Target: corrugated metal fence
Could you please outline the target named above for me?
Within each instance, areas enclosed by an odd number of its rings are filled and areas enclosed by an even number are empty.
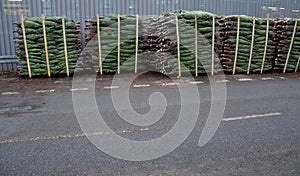
[[[220,15],[227,15],[242,14],[259,17],[265,17],[269,13],[273,18],[282,17],[288,17],[295,18],[299,17],[300,4],[299,0],[0,0],[0,56],[16,55],[13,42],[13,22],[16,22],[20,20],[20,14],[23,13],[29,17],[39,16],[43,13],[47,16],[57,16],[63,14],[70,18],[80,21],[84,25],[84,19],[90,18],[94,18],[98,12],[100,15],[115,14],[119,13],[122,14],[158,15],[162,13],[180,9],[187,10],[201,10],[211,12]]]

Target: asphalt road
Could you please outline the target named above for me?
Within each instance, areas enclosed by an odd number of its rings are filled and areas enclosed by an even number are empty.
[[[224,78],[229,82],[221,83],[223,79],[217,78],[210,80],[221,84],[225,84],[227,89],[226,107],[221,123],[212,139],[205,145],[201,147],[197,144],[211,108],[211,82],[205,77],[201,77],[195,82],[185,78],[180,84],[186,89],[193,85],[197,86],[200,97],[200,109],[197,122],[191,133],[183,143],[173,151],[162,157],[148,161],[128,161],[115,158],[103,152],[93,145],[83,133],[77,120],[72,100],[72,93],[91,91],[86,87],[76,88],[72,87],[71,79],[37,79],[31,80],[16,78],[1,78],[0,83],[0,175],[223,175],[281,175],[300,175],[300,74],[282,75],[246,75],[228,76]],[[163,78],[153,79],[143,79],[136,81],[133,85],[143,85],[146,87],[131,87],[130,92],[131,105],[139,113],[144,114],[150,112],[149,97],[154,92],[164,93],[167,104],[166,111],[162,118],[153,125],[140,127],[125,123],[114,109],[111,98],[111,89],[122,90],[122,83],[116,87],[110,87],[111,78],[97,79],[95,98],[104,120],[111,129],[120,136],[133,140],[142,141],[156,139],[167,133],[176,123],[180,109],[180,98],[179,91],[176,85],[165,83],[170,81]],[[100,129],[91,136],[110,135],[108,131]],[[91,80],[85,79],[85,84],[90,84]]]

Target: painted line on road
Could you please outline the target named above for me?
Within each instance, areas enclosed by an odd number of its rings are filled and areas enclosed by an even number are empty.
[[[59,139],[76,138],[88,136],[106,135],[108,135],[112,133],[110,132],[106,131],[108,132],[96,132],[84,134],[84,133],[71,134],[63,135],[52,136],[46,137],[42,137],[26,138],[22,137],[21,139],[11,139],[0,141],[0,144],[14,143],[25,142],[35,141],[44,140],[52,140]],[[140,128],[142,129],[134,130],[129,130],[113,131],[118,134],[126,133],[137,132],[142,132],[150,130],[147,128]]]
[[[6,107],[0,108],[0,113],[13,112],[20,112],[25,111],[32,110],[32,106],[24,106],[22,107]]]
[[[71,89],[69,90],[73,92],[76,91],[87,91],[89,89],[87,88],[73,88],[75,89]]]
[[[179,85],[179,83],[163,83],[162,86],[175,86]]]
[[[52,89],[48,90],[36,90],[36,93],[51,93],[55,92],[55,89]]]
[[[203,84],[205,82],[201,81],[190,81],[189,83],[193,85],[196,84]]]
[[[150,87],[150,84],[146,84],[142,85],[133,85],[134,88],[139,88]]]
[[[86,78],[85,77],[84,82],[88,83],[93,82],[97,81],[96,80],[95,78]]]
[[[274,78],[268,77],[264,77],[266,78],[262,78],[260,79],[264,81],[267,80],[274,80]]]
[[[283,80],[285,80],[289,78],[282,77],[278,77]]]
[[[220,83],[228,83],[230,81],[228,80],[218,80],[215,82]]]
[[[222,120],[227,122],[230,121],[244,120],[249,119],[259,118],[263,117],[267,117],[278,116],[282,114],[283,113],[276,112],[274,113],[261,114],[251,115],[244,116],[234,117],[222,119]]]
[[[54,84],[57,84],[64,83],[64,81],[61,81],[57,80],[59,81],[54,81]]]
[[[18,92],[4,92],[0,94],[4,95],[17,95],[21,93]]]
[[[83,83],[87,83],[94,82],[97,80],[94,78],[76,78],[78,79],[73,79],[72,82]]]
[[[118,89],[120,87],[118,86],[105,86],[104,89]]]
[[[248,81],[252,81],[254,79],[246,78],[242,78],[238,79],[238,81],[243,82]]]
[[[148,128],[141,128],[140,131],[148,131],[150,129]]]

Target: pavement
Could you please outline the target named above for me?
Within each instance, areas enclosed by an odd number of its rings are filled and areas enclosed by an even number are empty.
[[[110,91],[126,89],[122,83],[128,76],[124,75],[116,84],[112,85],[112,76],[92,78],[82,77],[77,81],[82,82],[81,87],[72,87],[72,78],[51,78],[27,79],[14,76],[0,76],[0,175],[209,175],[231,175],[235,176],[242,175],[300,175],[300,100],[300,73],[290,73],[290,74],[232,75],[208,77],[204,76],[192,79],[187,77],[171,79],[159,75],[151,76],[143,75],[133,82],[129,91],[129,95],[132,106],[137,113],[145,114],[151,111],[149,103],[149,96],[156,92],[162,93],[165,97],[167,104],[166,110],[162,118],[156,124],[141,127],[129,124],[120,119],[119,115],[114,109]],[[147,161],[128,161],[115,158],[98,149],[85,135],[79,124],[75,113],[72,96],[76,92],[89,92],[91,83],[95,84],[95,98],[103,118],[112,131],[101,129],[88,135],[94,136],[109,135],[113,132],[125,138],[138,141],[146,141],[158,138],[164,135],[176,124],[180,110],[180,98],[178,85],[186,89],[192,86],[196,86],[200,96],[200,109],[197,122],[191,133],[183,143],[173,151],[159,158]],[[201,147],[198,143],[212,105],[211,99],[212,91],[210,86],[214,84],[225,84],[227,96],[224,114],[215,134],[207,144]]]

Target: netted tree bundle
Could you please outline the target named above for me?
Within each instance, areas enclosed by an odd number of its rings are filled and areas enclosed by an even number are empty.
[[[177,60],[173,54],[176,50],[176,30],[175,15],[169,15],[167,16],[163,16],[147,17],[142,19],[141,26],[142,26],[141,30],[140,45],[141,43],[142,53],[143,53],[141,59],[143,64],[147,66],[146,68],[152,70],[152,69],[159,72],[166,74],[173,74],[178,71],[178,67]]]
[[[265,18],[258,18],[257,20],[256,18],[254,41],[253,48],[253,52],[250,70],[252,72],[260,72],[262,67],[262,61],[264,56],[264,52],[265,52],[266,52],[264,65],[263,66],[263,72],[269,71],[272,70],[272,65],[273,61],[272,56],[272,41],[274,34],[272,30],[272,26],[274,25],[274,22],[271,18],[269,21],[268,38],[267,43],[266,43],[267,29],[267,19]],[[264,51],[264,49],[267,44],[266,51]]]
[[[142,71],[156,71],[166,74],[175,74],[179,72],[178,58],[180,59],[181,73],[204,74],[222,69],[226,72],[245,73],[249,71],[253,73],[262,71],[264,72],[273,70],[282,71],[285,67],[288,72],[295,71],[300,56],[300,22],[292,19],[279,19],[255,18],[244,16],[232,16],[220,17],[203,11],[176,11],[158,16],[139,17],[131,15],[110,15],[96,19],[89,19],[85,20],[84,32],[85,50],[82,51],[80,35],[80,25],[71,19],[65,19],[65,26],[69,72],[73,73],[76,66],[83,63],[83,67],[97,72],[101,70],[105,73],[127,72]],[[44,34],[41,17],[29,18],[24,21],[25,27],[27,48],[32,76],[42,76],[48,74],[46,59],[46,50],[44,42]],[[62,17],[50,17],[45,19],[48,55],[51,75],[58,75],[67,73],[62,22]],[[21,23],[17,23],[18,28],[15,32],[16,50],[20,60],[19,69],[21,75],[28,75],[28,69]],[[82,61],[78,57],[79,53],[83,53]],[[238,42],[236,37],[239,29]],[[253,31],[253,24],[255,20],[255,26]],[[98,20],[100,28],[98,32]],[[198,65],[196,69],[196,57]],[[238,27],[238,17],[240,22]],[[178,17],[178,26],[176,19]]]
[[[297,63],[299,58],[300,52],[300,24],[297,22],[294,39],[293,37],[294,29],[296,22],[296,20],[288,19],[276,19],[275,22],[273,29],[275,36],[273,39],[273,66],[275,71],[283,71],[285,66],[286,66],[286,71],[289,72],[295,71]],[[291,43],[292,45],[289,58],[288,55]],[[287,61],[288,58],[288,63]]]
[[[44,35],[42,21],[42,17],[35,17],[33,18],[29,18],[24,20],[24,24],[30,67],[32,76],[43,76],[48,74],[47,66],[46,61],[46,52],[44,40]],[[48,55],[51,75],[58,75],[65,74],[67,71],[65,57],[65,52],[63,32],[62,21],[62,17],[50,17],[45,19],[45,26],[46,30]],[[81,49],[80,32],[80,24],[72,20],[65,18],[65,27],[67,48],[68,60],[69,72],[73,73],[76,66],[78,55]],[[16,23],[17,29],[14,33],[15,34],[14,38],[16,50],[16,52],[19,58],[19,65],[18,70],[20,71],[20,75],[25,76],[29,75],[27,64],[23,34],[21,23]]]
[[[199,65],[198,66],[199,73],[211,72],[212,53],[216,53],[214,61],[216,70],[220,68],[217,56],[218,47],[217,44],[212,52],[213,27],[213,15],[209,13],[196,11],[194,12],[181,12],[168,13],[160,16],[145,17],[139,18],[138,35],[138,70],[142,71],[147,70],[154,70],[166,74],[173,74],[178,72],[177,48],[176,19],[175,15],[178,15],[179,24],[178,26],[180,42],[180,60],[183,67],[183,72],[195,73],[195,29],[195,14],[197,15],[196,22],[197,22],[198,52]],[[101,41],[99,44],[97,33],[97,20],[86,20],[85,33],[85,39],[89,49],[87,53],[92,53],[94,62],[99,61],[99,45],[101,48],[101,54],[103,58],[102,68],[104,73],[109,72],[113,73],[117,71],[118,67],[118,17],[111,15],[99,19],[100,27],[100,33]],[[136,16],[120,15],[120,54],[121,70],[125,72],[128,71],[133,71],[135,62],[136,47]],[[217,43],[217,31],[214,32],[215,43]],[[97,71],[99,64],[94,64]],[[215,23],[215,31],[217,27],[217,23]],[[219,17],[215,17],[216,22]]]
[[[289,61],[288,59],[287,71],[292,72],[297,70],[297,72],[300,68],[299,60],[300,56],[300,20],[297,20],[297,24],[295,33],[294,37],[290,54]],[[291,33],[292,30],[295,25],[296,21],[295,19],[293,20],[289,19],[291,20],[288,20],[288,33]],[[295,67],[298,66],[298,68]]]
[[[219,30],[220,39],[219,56],[221,60],[222,66],[225,72],[233,72],[234,63],[236,52],[237,39],[238,27],[238,16],[228,16],[219,20],[219,25],[218,32]],[[271,46],[272,42],[272,30],[269,30],[268,35],[267,47],[266,51],[265,62],[263,63],[265,44],[266,46],[267,28],[267,19],[255,19],[255,23],[254,38],[251,60],[250,68],[250,72],[260,72],[263,64],[263,71],[268,71],[272,69],[272,62],[271,58],[272,48]],[[252,37],[253,29],[253,18],[246,16],[240,16],[239,38],[238,45],[236,65],[235,73],[247,73],[248,69],[249,62],[251,50]],[[274,21],[270,20],[268,25],[272,26],[273,22]]]
[[[119,53],[118,50],[120,50],[120,70],[123,72],[132,72],[135,68],[136,41],[136,16],[130,15],[120,15],[120,49],[118,46],[118,15],[108,15],[110,16],[100,17],[99,22],[100,30],[99,28],[100,36],[100,42],[98,38],[97,19],[90,19],[85,21],[85,31],[86,53],[90,54],[93,62],[92,66],[95,71],[99,71],[99,65],[100,60],[99,56],[101,55],[102,65],[102,69],[103,73],[114,73],[118,71],[118,57]],[[99,52],[99,47],[101,47],[101,53]],[[138,48],[138,53],[142,52]]]
[[[187,72],[195,74],[196,60],[196,44],[197,42],[198,64],[198,74],[204,74],[212,72],[212,61],[214,61],[214,73],[220,69],[220,63],[218,57],[218,47],[217,42],[218,38],[218,34],[216,29],[218,28],[218,23],[216,23],[220,17],[214,15],[210,13],[199,11],[193,11],[191,12],[183,11],[178,14],[179,23],[180,45],[180,56],[181,64],[184,65],[187,70],[182,70],[182,72]],[[214,47],[212,47],[213,44],[212,39],[214,38]],[[215,24],[213,19],[215,17]],[[177,53],[175,53],[175,54],[177,58]]]
[[[172,74],[177,68],[174,66],[172,56],[174,49],[176,37],[175,28],[175,18],[161,16],[140,18],[138,22],[138,39],[136,37],[136,23],[137,21],[136,16],[124,15],[120,15],[120,71],[125,72],[130,72],[134,71],[135,67],[136,48],[138,48],[137,55],[138,53],[137,67],[139,71],[144,71],[148,70],[155,71],[159,71],[166,74]],[[86,37],[88,49],[88,53],[92,54],[93,56],[94,63],[99,63],[99,46],[100,44],[102,59],[103,60],[102,65],[103,73],[113,73],[117,72],[118,68],[118,17],[111,15],[98,20],[100,21],[100,35],[101,41],[99,43],[97,33],[97,20],[89,20],[88,26],[86,24]],[[99,70],[97,66],[100,64],[95,64],[96,66],[94,69]],[[138,46],[136,44],[136,40],[138,40]]]

